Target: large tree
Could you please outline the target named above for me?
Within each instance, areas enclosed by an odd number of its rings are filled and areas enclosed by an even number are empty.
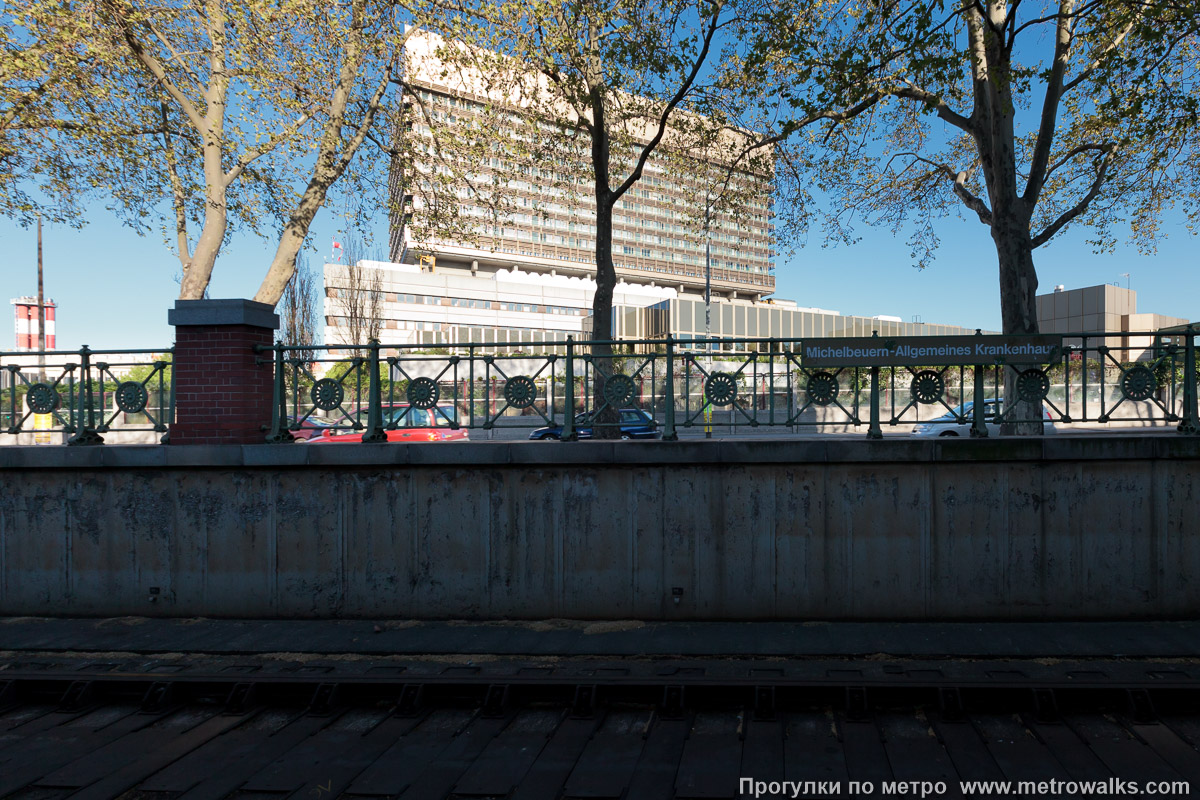
[[[24,225],[40,216],[52,221],[79,225],[81,204],[95,188],[107,184],[113,164],[126,160],[128,142],[161,133],[161,125],[140,126],[126,119],[106,120],[98,111],[108,100],[103,76],[121,62],[114,38],[98,27],[93,7],[55,0],[0,0],[0,214]],[[82,143],[100,123],[111,130],[121,129],[123,136],[98,138]]]
[[[594,223],[595,290],[593,298],[592,351],[597,358],[596,405],[601,406],[604,378],[612,351],[612,300],[617,278],[613,255],[614,212],[643,177],[653,158],[665,161],[681,153],[695,153],[702,144],[740,137],[712,97],[722,94],[724,68],[734,62],[728,55],[744,42],[745,9],[732,0],[673,0],[652,4],[637,0],[499,3],[488,0],[450,0],[442,4],[445,14],[429,24],[447,37],[432,66],[425,69],[480,102],[486,114],[500,117],[500,125],[473,125],[470,134],[445,132],[435,153],[450,165],[470,163],[462,157],[462,147],[478,147],[484,157],[495,156],[512,171],[503,180],[521,179],[522,170],[536,169],[575,209],[587,208],[589,228]],[[746,156],[740,166],[745,173],[770,169]],[[503,211],[497,211],[490,225],[503,226]],[[433,120],[428,110],[417,107],[418,118]],[[601,426],[600,433],[616,435],[616,427]],[[478,162],[462,172],[478,172]]]
[[[65,152],[89,169],[80,176],[65,175],[66,188],[102,187],[126,221],[141,231],[160,218],[182,269],[180,299],[203,298],[223,243],[239,228],[278,238],[276,252],[254,299],[274,305],[283,293],[311,223],[334,184],[351,184],[345,191],[359,195],[369,190],[375,161],[356,158],[372,127],[385,115],[385,102],[404,37],[399,5],[389,0],[277,0],[170,0],[160,3],[124,0],[38,0],[24,14],[20,42],[26,57],[0,60],[2,119],[24,117],[21,130],[54,131]],[[22,172],[0,182],[15,199],[9,206],[31,205],[21,183],[66,161],[24,158]],[[94,42],[68,23],[73,17],[86,22]],[[85,86],[83,91],[58,91],[57,86]]]
[[[1092,226],[1097,246],[1112,246],[1121,221],[1139,244],[1150,247],[1162,231],[1158,224],[1162,210],[1180,203],[1189,216],[1197,210],[1200,8],[1193,3],[1128,0],[1064,0],[1038,3],[962,0],[904,9],[890,4],[864,4],[853,16],[817,27],[795,20],[806,13],[802,3],[785,12],[780,36],[764,37],[746,69],[768,74],[791,110],[775,125],[787,198],[806,201],[789,207],[803,222],[812,212],[808,190],[815,185],[833,200],[823,216],[836,237],[851,238],[855,219],[913,228],[913,258],[924,267],[937,243],[935,223],[940,217],[963,209],[985,226],[996,252],[1003,331],[1014,334],[1037,333],[1035,252],[1071,224]]]

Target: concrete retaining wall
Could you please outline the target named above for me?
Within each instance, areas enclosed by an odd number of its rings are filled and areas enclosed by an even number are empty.
[[[57,448],[11,447],[0,451],[0,614],[291,617],[759,619],[1045,619],[1200,617],[1200,439],[1108,435],[1037,440],[620,442],[140,447]]]

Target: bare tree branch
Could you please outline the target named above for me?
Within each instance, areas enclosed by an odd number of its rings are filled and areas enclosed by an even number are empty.
[[[1073,207],[1061,215],[1038,235],[1032,237],[1032,247],[1036,248],[1046,243],[1060,230],[1074,219],[1084,212],[1099,193],[1104,182],[1111,159],[1111,152],[1107,152],[1101,162],[1097,170],[1096,176],[1088,193]]]
[[[1142,5],[1125,26],[1113,39],[1091,62],[1085,69],[1063,85],[1063,93],[1068,92],[1091,76],[1106,57],[1110,55],[1118,49],[1132,30],[1145,14],[1146,6]]]
[[[134,33],[125,16],[124,9],[118,7],[114,0],[106,0],[116,19],[126,43],[135,57],[163,88],[180,108],[194,128],[203,135],[207,128],[206,121],[189,99],[174,83],[168,76],[164,67],[153,55],[148,52],[143,44]]]
[[[934,109],[938,117],[966,132],[973,133],[977,130],[971,119],[951,109],[944,99],[933,93],[906,82],[906,87],[891,90],[889,94],[901,98],[917,100]]]
[[[1097,151],[1106,153],[1113,149],[1114,145],[1111,143],[1104,143],[1102,144],[1085,144],[1074,147],[1062,156],[1050,166],[1046,170],[1045,175],[1046,179],[1076,156],[1086,152],[1090,152]]]
[[[646,164],[651,154],[661,141],[665,133],[668,121],[671,114],[687,95],[706,60],[713,38],[719,28],[720,11],[723,5],[723,0],[716,0],[703,37],[703,44],[693,63],[689,73],[664,108],[659,117],[657,129],[653,137],[642,149],[634,169],[611,195],[613,203],[620,198],[629,188],[641,178]]]
[[[1026,203],[1031,205],[1036,203],[1048,175],[1046,170],[1054,137],[1063,87],[1063,77],[1066,71],[1072,49],[1074,17],[1073,12],[1074,0],[1060,0],[1061,15],[1057,22],[1055,48],[1051,70],[1047,82],[1039,128],[1031,162],[1026,188],[1022,196]]]

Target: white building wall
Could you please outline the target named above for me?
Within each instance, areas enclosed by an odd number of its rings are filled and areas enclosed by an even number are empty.
[[[379,272],[383,296],[380,340],[383,344],[440,346],[468,341],[471,329],[492,330],[493,341],[538,341],[528,334],[539,333],[544,341],[583,334],[583,322],[590,313],[596,283],[589,278],[526,272],[514,267],[476,276],[461,268],[437,268],[430,274],[417,265],[382,262],[361,262],[366,270]],[[346,266],[328,263],[325,267],[325,342],[331,345],[347,344],[344,299],[339,295],[346,288]],[[675,288],[625,283],[622,279],[614,291],[613,305],[643,307],[678,296]]]

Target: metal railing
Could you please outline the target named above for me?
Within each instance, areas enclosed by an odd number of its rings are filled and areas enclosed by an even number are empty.
[[[268,442],[288,442],[313,435],[357,433],[365,443],[389,441],[417,429],[484,431],[488,437],[513,438],[535,432],[539,437],[570,440],[588,437],[596,425],[650,427],[663,438],[765,432],[865,432],[874,439],[888,430],[985,437],[1004,425],[1104,425],[1149,426],[1199,434],[1196,347],[1200,324],[1153,332],[1068,334],[1055,339],[1063,344],[1050,359],[1035,363],[995,358],[988,362],[927,366],[822,366],[805,356],[805,346],[830,341],[821,339],[731,339],[673,338],[608,342],[609,354],[590,341],[497,344],[467,343],[432,352],[422,345],[286,346],[258,347],[260,362],[274,365],[274,386],[270,410],[263,408],[264,433]],[[2,442],[89,444],[166,440],[175,405],[171,350],[92,350],[85,346],[78,351],[0,352],[0,429]],[[1021,401],[1006,409],[1000,400],[1015,396]],[[885,341],[893,348],[911,340],[898,337]],[[973,337],[941,337],[968,343]]]
[[[173,350],[92,350],[85,345],[77,351],[0,352],[0,431],[14,438],[3,437],[7,443],[63,443],[73,445],[102,444],[109,433],[119,440],[165,440],[174,415],[174,392],[170,372]]]
[[[364,442],[387,442],[392,431],[425,426],[513,433],[512,428],[546,429],[546,437],[574,441],[596,424],[618,425],[616,411],[638,409],[654,421],[665,440],[714,432],[748,433],[753,429],[844,431],[866,426],[867,437],[880,438],[885,428],[918,425],[981,437],[1003,425],[1058,425],[1082,423],[1175,427],[1181,433],[1198,434],[1196,344],[1200,324],[1165,332],[1068,334],[1053,357],[1038,363],[994,358],[983,364],[824,367],[805,362],[804,344],[819,340],[673,338],[605,343],[614,354],[597,353],[597,342],[567,340],[536,344],[541,353],[526,353],[531,344],[465,343],[431,353],[426,345],[396,346],[372,342],[352,348],[356,355],[340,358],[331,347],[292,347],[281,344],[258,349],[275,364],[275,388],[268,442],[292,441],[294,433],[318,427],[332,434],[358,432]],[[1006,395],[1020,399],[1009,409],[1002,405]],[[973,337],[942,337],[967,342]]]

